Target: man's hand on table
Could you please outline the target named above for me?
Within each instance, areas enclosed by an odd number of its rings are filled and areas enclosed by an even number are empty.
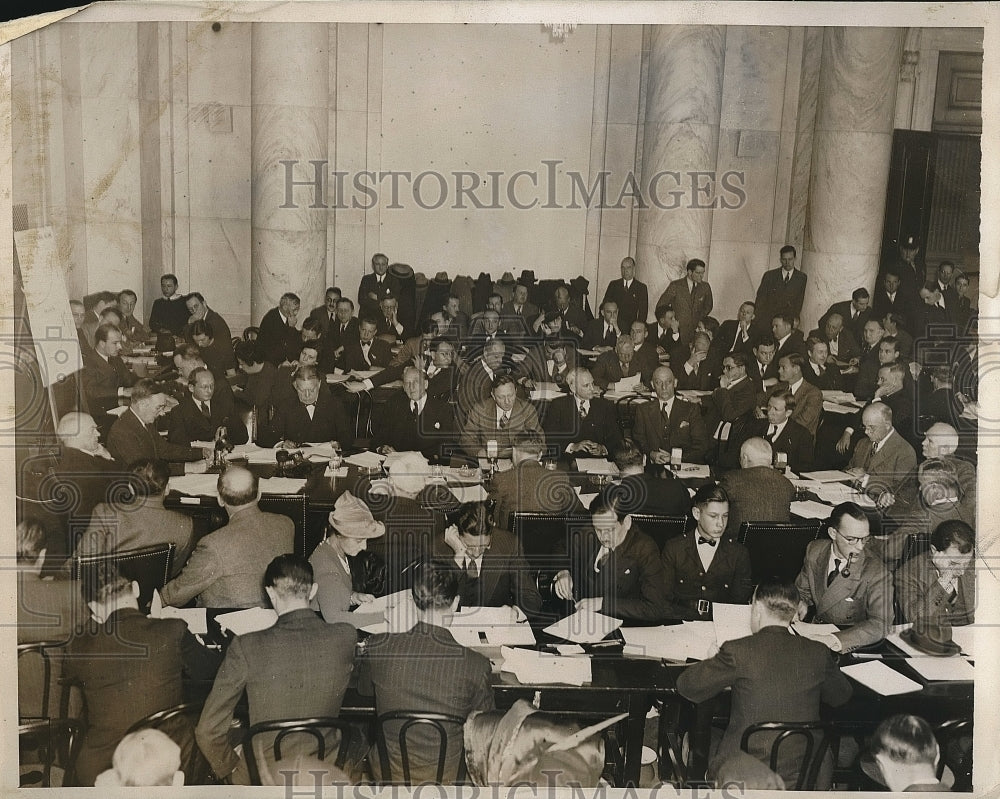
[[[670,454],[668,451],[661,449],[657,449],[650,453],[650,460],[655,464],[669,464],[670,460]]]
[[[595,612],[599,612],[602,610],[603,602],[603,597],[592,597],[579,600],[576,604],[576,611]]]
[[[567,450],[568,455],[582,452],[595,457],[607,456],[608,452],[606,447],[589,440],[579,442],[568,445]]]

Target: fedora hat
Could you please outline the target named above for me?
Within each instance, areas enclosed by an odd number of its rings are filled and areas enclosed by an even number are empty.
[[[919,621],[912,627],[900,633],[901,640],[923,653],[934,656],[945,657],[959,654],[961,649],[952,639],[951,627],[930,622],[923,622]]]
[[[348,491],[343,494],[336,500],[334,509],[329,515],[329,522],[336,532],[344,537],[364,539],[381,537],[386,531],[383,523],[375,521],[367,505]]]
[[[415,285],[419,287],[426,287],[429,283],[428,279],[425,274],[421,272],[417,272],[415,275]]]
[[[439,271],[435,276],[432,281],[434,284],[441,285],[450,285],[451,282],[446,271]]]
[[[414,277],[414,273],[412,268],[409,265],[401,263],[392,263],[389,268],[389,272],[394,276],[400,279],[408,279]]]

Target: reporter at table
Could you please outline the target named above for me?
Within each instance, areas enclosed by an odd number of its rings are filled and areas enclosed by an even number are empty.
[[[657,546],[651,538],[637,529],[633,529],[631,515],[622,512],[624,498],[620,492],[606,491],[594,498],[589,508],[592,524],[590,529],[569,530],[566,543],[557,548],[556,557],[565,559],[566,567],[560,570],[553,581],[554,592],[559,599],[574,603],[577,610],[589,610],[625,620],[651,622],[663,620],[667,614],[664,576]]]
[[[880,558],[866,554],[865,548],[870,536],[868,517],[859,505],[847,501],[834,507],[827,524],[830,541],[816,540],[807,545],[803,566],[795,582],[800,598],[800,618],[810,606],[815,608],[815,622],[830,623],[846,628],[834,634],[820,636],[818,640],[837,652],[845,652],[878,642],[888,634],[893,616],[893,588],[890,575]]]
[[[315,366],[300,366],[293,375],[293,385],[296,395],[295,399],[285,398],[276,407],[270,425],[261,432],[257,443],[263,447],[295,447],[305,442],[334,442],[350,448],[354,439],[343,403],[327,391],[322,391],[319,375]]]

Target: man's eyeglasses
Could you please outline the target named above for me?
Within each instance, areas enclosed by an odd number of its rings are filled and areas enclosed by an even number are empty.
[[[837,534],[842,538],[849,544],[855,544],[860,543],[865,544],[870,536],[867,535],[862,537],[847,536],[838,530],[836,530]]]

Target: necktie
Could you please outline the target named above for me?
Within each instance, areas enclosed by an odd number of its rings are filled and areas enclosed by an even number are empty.
[[[582,399],[579,403],[579,410],[581,418],[585,419],[587,415],[587,411],[585,403]]]
[[[858,312],[856,309],[852,309],[852,320],[856,320],[858,316]]]
[[[699,535],[697,543],[700,545],[704,544],[714,548],[717,544],[717,540],[700,536]]]
[[[610,325],[606,326],[605,333],[605,338],[608,338],[612,336],[612,329]]]
[[[872,445],[870,452],[866,458],[864,466],[866,473],[873,459],[878,450],[879,446],[879,442],[877,442]]]
[[[790,276],[788,273],[784,273],[783,276],[783,280],[786,285],[789,282]]]
[[[559,381],[560,374],[558,365],[553,365],[552,372],[552,382],[558,383]]]
[[[594,567],[595,572],[599,572],[602,566],[610,554],[611,550],[603,544],[596,557]]]
[[[478,579],[479,575],[479,570],[474,559],[466,557],[465,570],[470,579]]]
[[[515,311],[517,314],[521,314],[522,310],[522,306],[518,305],[515,305]]]
[[[416,401],[412,401],[414,402],[411,402],[411,413],[415,418],[418,414],[418,404]]]
[[[499,429],[504,430],[506,429],[509,422],[509,414],[503,413],[499,421]]]
[[[370,344],[362,344],[363,357],[366,363],[370,366],[369,352],[370,348]]]
[[[210,418],[211,414],[210,409],[208,402],[203,401],[199,404],[201,404],[201,409],[203,414],[206,418]]]
[[[668,405],[665,401],[661,406],[661,415],[663,423],[665,427],[669,427],[670,420],[669,415],[669,410]]]
[[[342,334],[346,332],[347,325],[346,324],[342,324],[340,330]]]
[[[836,558],[834,560],[834,568],[830,572],[827,577],[827,581],[826,582],[828,588],[840,572],[840,566],[841,560]]]
[[[775,435],[777,431],[777,425],[769,425],[769,429],[766,437],[768,441],[773,442]]]

